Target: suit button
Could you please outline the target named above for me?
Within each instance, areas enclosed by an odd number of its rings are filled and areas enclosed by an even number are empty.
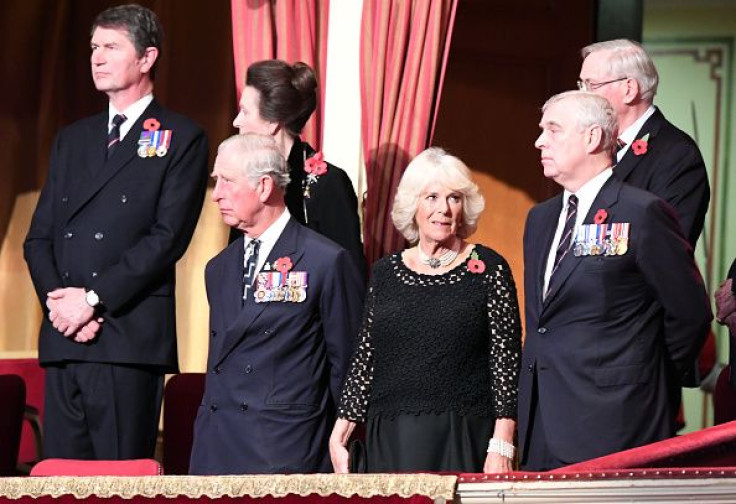
[[[253,369],[251,365],[247,365],[244,370],[245,373],[248,374],[252,373]]]
[[[264,332],[265,335],[269,335],[272,334],[272,330],[270,329],[266,329]]]
[[[247,411],[249,407],[249,405],[245,402],[240,405],[240,409],[243,411]]]
[[[101,241],[104,237],[104,234],[101,232],[96,232],[94,236],[95,240]]]
[[[73,233],[71,232],[67,232],[64,234],[64,238],[67,239],[71,239],[73,237]]]
[[[68,198],[67,196],[63,196],[61,199],[62,203],[66,203],[68,202]]]
[[[545,334],[547,332],[547,328],[545,327],[542,327],[538,328],[538,333],[543,334]]]
[[[212,372],[214,373],[212,374],[220,374],[221,372],[221,368],[219,367],[215,367]]]
[[[211,329],[211,333],[210,333],[212,338],[215,338],[217,335],[216,331],[212,330]]]
[[[534,368],[533,364],[529,364],[527,370],[528,368],[528,372],[532,373],[534,369]]]
[[[218,408],[216,404],[212,404],[211,406],[210,404],[210,410],[212,413],[216,412]]]
[[[120,201],[123,203],[127,203],[127,199],[128,200],[126,195],[124,193],[122,196],[121,194]]]
[[[68,271],[64,271],[66,272],[63,272],[62,276],[64,279],[68,279],[70,276],[69,272]]]
[[[96,278],[98,275],[98,273],[96,272],[92,272],[91,275],[92,278]]]

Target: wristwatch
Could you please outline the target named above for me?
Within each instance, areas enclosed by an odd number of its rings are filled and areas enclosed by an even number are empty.
[[[100,303],[100,299],[97,293],[93,290],[88,290],[85,297],[87,304],[92,307],[97,307]]]

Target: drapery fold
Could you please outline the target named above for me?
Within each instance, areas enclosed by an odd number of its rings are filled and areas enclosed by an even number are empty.
[[[301,137],[320,151],[321,147],[326,75],[329,0],[231,0],[236,89],[238,100],[245,84],[245,77],[247,69],[252,63],[266,59],[279,59],[292,63],[300,61],[308,64],[315,72],[318,83],[319,100],[316,112],[306,124]]]
[[[441,83],[447,60],[457,0],[397,0],[389,3],[379,0],[364,0],[361,41],[361,85],[363,149],[366,162],[367,192],[364,212],[364,241],[367,260],[371,263],[385,255],[404,247],[404,239],[394,228],[390,218],[390,211],[397,185],[409,161],[430,144],[441,93]]]

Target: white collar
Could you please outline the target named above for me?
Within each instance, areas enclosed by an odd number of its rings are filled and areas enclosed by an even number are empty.
[[[619,137],[622,141],[626,142],[626,147],[633,143],[644,124],[651,116],[655,113],[656,109],[653,105],[649,105],[651,106],[632,124],[621,134],[620,133]]]
[[[284,208],[283,213],[257,238],[260,242],[258,261],[256,268],[256,272],[260,271],[273,248],[283,232],[291,217],[287,208]],[[245,235],[244,246],[247,249],[248,244],[255,239]]]
[[[108,133],[112,127],[112,120],[116,115],[121,113],[125,115],[126,121],[121,124],[120,129],[120,140],[122,141],[124,137],[150,104],[153,100],[153,95],[149,93],[130,105],[123,111],[118,111],[111,101],[109,102],[108,119]]]
[[[595,199],[603,186],[613,174],[613,170],[609,167],[588,181],[574,193],[578,199],[576,222],[576,227],[581,224],[587,215]],[[569,197],[572,193],[564,189],[563,196],[563,206],[564,208]]]

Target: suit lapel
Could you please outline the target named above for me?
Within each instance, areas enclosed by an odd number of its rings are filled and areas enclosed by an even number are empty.
[[[621,185],[621,181],[611,176],[602,187],[592,204],[582,224],[590,224],[594,223],[594,217],[599,209],[605,209],[609,216],[609,222],[612,211],[612,207],[616,204]],[[575,257],[572,253],[568,253],[559,264],[558,270],[555,274],[555,281],[552,289],[544,300],[543,306],[543,310],[547,310],[554,302],[564,290],[565,285],[569,278],[579,266],[582,262],[580,257]]]
[[[562,207],[562,203],[563,193],[561,193],[555,200],[555,204],[551,205],[546,209],[546,213],[541,216],[540,223],[542,230],[541,240],[536,248],[537,252],[533,271],[536,271],[535,286],[536,286],[535,299],[541,308],[543,302],[544,284],[544,278],[548,256],[551,248]],[[532,236],[536,236],[535,232]]]
[[[625,154],[619,163],[614,166],[614,173],[619,180],[623,181],[627,181],[634,169],[645,157],[645,155],[636,155],[630,145]],[[659,131],[661,126],[665,121],[664,116],[657,108],[654,113],[644,124],[638,133],[635,138],[640,139],[649,133],[648,142],[652,142]]]
[[[215,365],[220,364],[246,336],[249,328],[268,307],[270,303],[255,303],[252,299],[248,299],[239,311],[232,324],[227,328],[222,347]],[[291,258],[294,271],[304,251],[299,246],[299,235],[302,227],[291,217],[284,230],[266,259],[266,263],[272,263],[278,258],[287,256]],[[244,253],[241,249],[240,255],[241,259]]]
[[[88,168],[92,171],[89,183],[84,185],[72,207],[69,216],[69,220],[104,187],[107,182],[132,160],[137,156],[138,139],[143,128],[143,122],[151,116],[160,119],[161,108],[154,99],[133,125],[124,138],[118,145],[110,159],[105,160],[106,154],[106,134],[107,114],[102,114],[103,120],[101,125],[90,126],[96,131],[90,133],[90,137],[94,143],[94,147],[89,149],[90,153],[87,158]]]

